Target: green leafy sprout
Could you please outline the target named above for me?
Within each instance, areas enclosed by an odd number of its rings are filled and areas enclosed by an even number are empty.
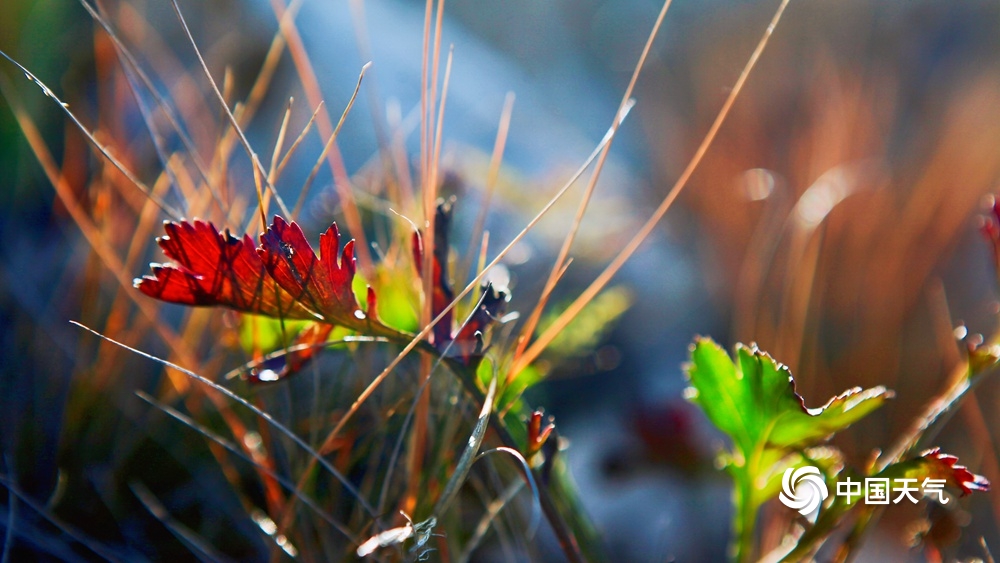
[[[804,399],[796,392],[794,379],[788,368],[755,346],[737,345],[735,359],[710,338],[697,337],[691,347],[686,371],[690,384],[685,396],[701,408],[711,423],[731,440],[731,447],[720,455],[720,460],[734,481],[734,510],[733,540],[729,554],[737,561],[748,561],[754,557],[757,514],[763,504],[778,495],[790,471],[810,466],[818,468],[826,487],[839,492],[838,484],[863,481],[866,476],[844,468],[839,451],[825,443],[835,434],[874,412],[893,397],[893,392],[881,386],[865,390],[852,388],[832,398],[820,408],[806,408]],[[934,449],[908,460],[896,459],[867,477],[887,479],[940,479],[966,494],[974,490],[987,490],[988,482],[956,464],[957,459]],[[815,522],[783,556],[785,560],[799,560],[812,555],[848,511],[858,505],[857,498],[829,495],[813,515]]]

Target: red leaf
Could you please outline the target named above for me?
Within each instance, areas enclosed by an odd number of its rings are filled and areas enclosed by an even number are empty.
[[[320,238],[321,258],[317,257],[298,225],[294,223],[288,224],[280,217],[275,217],[271,227],[261,236],[261,246],[257,251],[270,275],[297,300],[330,320],[347,315],[352,323],[356,313],[363,318],[364,314],[360,309],[351,288],[355,267],[353,255],[353,241],[348,242],[342,255],[342,266],[337,265],[337,251],[339,247],[339,233],[334,223]]]
[[[533,455],[540,450],[555,428],[554,419],[550,414],[543,429],[542,424],[544,413],[541,409],[536,409],[531,416],[528,422],[528,455]]]
[[[460,329],[454,335],[454,346],[457,346],[457,354],[464,359],[466,364],[470,363],[474,358],[483,354],[483,336],[489,326],[496,322],[503,313],[510,298],[508,291],[503,288],[498,289],[488,283],[482,287],[482,295],[475,311]]]
[[[257,249],[248,235],[239,240],[227,231],[220,232],[210,223],[199,221],[165,222],[166,235],[157,240],[166,255],[176,263],[166,265],[152,264],[152,275],[135,280],[135,286],[147,295],[164,301],[195,306],[225,306],[241,311],[281,318],[317,320],[332,325],[341,325],[368,335],[406,339],[406,335],[382,324],[375,314],[376,297],[372,289],[368,288],[368,312],[362,311],[352,290],[355,267],[352,240],[346,244],[338,262],[339,234],[335,223],[320,238],[320,254],[318,258],[297,224],[276,216],[271,226],[261,237],[261,246]]]
[[[990,483],[985,477],[972,473],[967,467],[957,464],[958,457],[948,454],[942,453],[939,448],[935,448],[921,453],[921,458],[929,464],[929,471],[942,478],[946,478],[950,484],[962,490],[962,497],[974,491],[989,491]]]
[[[440,352],[447,350],[449,356],[461,358],[466,365],[471,365],[483,356],[483,335],[488,327],[502,314],[509,299],[509,294],[503,289],[497,289],[487,283],[482,289],[483,294],[476,310],[465,324],[457,331],[453,329],[453,315],[450,310],[433,328],[433,344]],[[449,246],[448,230],[450,225],[453,200],[438,202],[435,219],[435,237],[432,278],[433,284],[432,307],[432,315],[435,319],[454,300],[454,292],[448,280],[447,269]],[[412,239],[412,251],[418,274],[422,275],[424,246],[420,233],[414,232]]]
[[[447,263],[447,257],[448,249],[446,236],[439,236],[435,243],[432,278],[433,284],[432,308],[431,317],[435,318],[451,303],[454,295],[446,276],[445,270],[441,265]],[[446,345],[451,339],[451,329],[453,321],[453,310],[447,313],[434,327],[433,332],[435,345],[439,346]],[[422,276],[423,258],[423,247],[421,235],[415,232],[412,238],[412,250],[419,277]],[[436,226],[439,229],[446,226],[441,225],[442,214],[439,210]]]
[[[938,447],[923,452],[919,457],[893,464],[880,472],[877,476],[889,478],[943,479],[950,485],[961,490],[964,497],[974,491],[989,491],[990,484],[985,477],[972,473],[967,467],[957,464],[958,457],[948,454],[942,453]]]
[[[192,222],[165,222],[164,227],[167,235],[156,239],[164,253],[174,264],[151,264],[152,275],[135,280],[134,285],[146,295],[168,302],[197,306],[223,306],[246,312],[257,313],[279,318],[316,319],[315,315],[295,301],[293,296],[284,291],[268,276],[263,263],[255,251],[255,246],[248,235],[240,239],[232,236],[228,230],[221,232],[211,223],[196,220]]]
[[[271,226],[261,237],[261,245],[257,251],[269,275],[302,305],[315,312],[327,323],[340,325],[369,335],[400,336],[399,332],[383,325],[377,317],[375,306],[376,302],[374,291],[368,287],[368,312],[362,310],[353,292],[352,285],[356,270],[353,240],[346,242],[338,262],[340,234],[334,222],[320,238],[320,257],[316,256],[299,226],[276,216]]]
[[[253,366],[246,374],[245,378],[252,383],[271,383],[280,381],[297,373],[322,350],[322,345],[328,338],[335,326],[330,324],[317,322],[309,325],[297,334],[287,353],[277,357],[271,357]]]

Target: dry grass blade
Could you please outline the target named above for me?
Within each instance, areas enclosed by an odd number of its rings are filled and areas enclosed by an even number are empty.
[[[387,125],[384,113],[379,109],[385,107],[381,101],[378,92],[376,77],[372,77],[366,84],[366,91],[371,120],[378,146],[378,154],[384,156],[389,154],[390,142],[386,133]],[[355,33],[355,41],[362,60],[373,60],[371,45],[363,0],[350,0],[348,3]]]
[[[428,75],[430,51],[431,23],[433,12],[433,0],[425,0],[425,8],[422,47],[420,113],[420,167],[423,181],[428,173],[430,154],[432,143],[428,141],[430,128],[429,115],[429,106],[434,102],[428,99],[429,92],[428,81]]]
[[[231,125],[238,136],[251,161],[255,171],[266,177],[266,173],[244,133],[229,107],[216,82],[212,76],[176,0],[172,0],[171,3],[175,13],[194,51],[204,73],[211,87],[222,107]],[[290,212],[275,189],[270,183],[266,183],[267,189],[274,197],[284,215],[290,217]]]
[[[612,127],[612,139],[602,150],[580,202],[577,211],[551,270],[538,302],[522,328],[514,354],[513,366],[517,366],[517,361],[523,353],[535,330],[552,292],[556,285],[558,273],[562,270],[586,211],[608,156],[617,127]],[[645,45],[636,64],[617,111],[621,114],[632,102],[632,94],[650,51],[673,0],[665,0],[646,41]],[[512,370],[506,378],[509,383],[520,370]]]
[[[240,119],[245,125],[263,101],[268,91],[282,54],[287,45],[284,34],[281,30],[283,26],[287,25],[294,20],[303,1],[296,1],[283,14],[279,21],[279,30],[273,37],[259,74],[248,96],[242,112],[240,112]],[[323,102],[319,101],[315,106],[319,107]]]
[[[0,50],[0,55],[21,70],[27,78],[35,83],[45,95],[55,101],[67,116],[86,137],[91,144],[134,185],[147,197],[154,202],[169,216],[174,219],[181,219],[182,213],[162,200],[157,196],[122,163],[112,155],[108,148],[99,142],[95,137],[83,124],[69,108],[68,104],[64,102],[45,84],[25,67],[9,56],[4,51]],[[4,97],[9,97],[6,92]]]
[[[294,97],[290,97],[286,107],[278,133],[268,171],[268,181],[273,185],[276,181],[277,177],[276,175],[278,158],[283,147],[289,121],[294,101]]]
[[[263,192],[263,186],[262,175],[258,167],[259,161],[255,153],[252,157],[252,168],[258,206],[259,215],[261,222],[261,232],[265,232],[268,228],[267,215],[269,199],[270,191],[266,196]]]
[[[485,436],[493,406],[494,398],[497,386],[497,377],[494,373],[476,424],[470,436],[466,447],[456,464],[453,474],[447,483],[432,512],[435,516],[440,517],[448,508],[468,474]]]
[[[751,72],[755,66],[788,5],[789,0],[782,0],[765,31],[738,78],[709,130],[686,167],[665,198],[640,230],[596,279],[552,324],[527,350],[512,366],[512,373],[517,373],[532,362],[606,285],[651,233],[681,192],[700,163],[729,113]]]
[[[34,501],[14,484],[8,475],[0,474],[0,484],[7,489],[9,494],[36,512],[67,536],[85,547],[92,552],[106,561],[114,562],[123,560],[109,548],[94,540],[89,538],[83,533],[65,523],[49,512],[47,508]]]
[[[501,446],[486,451],[480,454],[476,459],[477,460],[492,454],[504,453],[514,458],[520,465],[524,473],[524,476],[532,492],[533,497],[535,501],[531,519],[528,525],[525,537],[529,539],[533,537],[540,523],[541,513],[539,509],[542,496],[541,495],[533,474],[529,463],[519,451],[509,447]]]
[[[300,144],[314,124],[317,116],[324,106],[322,101],[313,112],[307,123],[279,163],[275,172],[275,178],[280,177],[290,158],[296,151]]]
[[[441,126],[443,121],[443,110],[448,78],[446,77],[441,103],[442,111],[438,116],[437,126],[433,127],[435,120],[435,104],[437,100],[437,85],[444,0],[438,0],[436,10],[436,21],[434,29],[433,51],[429,80],[427,76],[429,30],[432,1],[428,0],[425,27],[421,105],[423,109],[421,127],[421,150],[423,158],[421,174],[425,235],[422,242],[423,253],[422,284],[424,299],[421,316],[421,324],[427,324],[432,316],[433,272],[436,238],[436,213],[438,194],[438,162]],[[449,75],[452,57],[450,52],[447,66]]]
[[[510,484],[499,497],[489,504],[486,512],[481,519],[469,540],[465,544],[462,551],[456,559],[457,563],[466,563],[487,533],[493,522],[501,511],[509,504],[524,487],[524,482],[519,481]]]
[[[981,535],[979,543],[983,550],[985,559],[985,563],[994,563],[994,559],[986,541],[984,536],[983,538]]]
[[[427,155],[428,160],[424,169],[424,190],[429,187],[429,176],[436,174],[435,170],[437,163],[433,155],[433,149],[438,139],[431,128],[435,121],[435,104],[437,100],[437,92],[439,72],[441,39],[442,33],[444,6],[444,0],[437,0],[433,42],[433,52],[431,56],[431,67],[429,81],[429,89],[427,111],[427,119],[428,127],[426,140],[430,148]],[[436,185],[432,189],[436,190]]]
[[[442,144],[442,131],[447,98],[449,87],[454,51],[454,45],[450,45],[449,51],[446,63],[439,108],[437,118],[434,137],[433,154],[431,167],[430,178],[425,188],[436,198],[437,186],[439,182],[440,174],[439,169]]]
[[[374,267],[365,233],[346,169],[338,147],[335,142],[327,157],[334,177],[334,186],[339,197],[348,230],[357,241],[355,249],[359,267],[366,277],[373,277]],[[288,13],[295,13],[302,4],[302,0],[294,0],[286,10],[284,0],[271,0],[271,6],[280,23],[280,33],[288,44],[290,54],[299,76],[309,104],[318,108],[322,98],[318,80],[293,19]],[[334,128],[327,112],[321,112],[318,117],[317,132],[323,140],[332,136]]]
[[[434,235],[436,230],[438,175],[443,120],[453,57],[453,48],[449,50],[435,133],[429,172],[424,176],[423,197],[426,236],[422,238],[422,270],[423,305],[421,313],[421,323],[426,324],[432,315],[434,287],[433,264],[437,251],[435,247],[438,238]],[[411,504],[415,501],[421,473],[419,469],[423,463],[424,445],[427,441],[427,423],[429,419],[430,401],[430,392],[420,395],[413,433],[413,441],[417,446],[413,449],[409,460],[411,465],[409,492],[407,496],[407,509],[413,510]],[[428,381],[431,375],[431,366],[430,357],[425,357],[423,362],[424,372],[424,381]],[[436,83],[437,62],[435,59],[434,70],[434,78]],[[433,87],[431,101],[434,102]],[[440,26],[437,31],[439,41]],[[439,5],[439,11],[444,6]]]
[[[482,236],[479,255],[477,263],[477,270],[476,268],[477,275],[484,271],[488,254],[488,251],[490,235],[489,231],[485,231]]]
[[[309,453],[313,460],[317,461],[338,480],[345,489],[353,495],[369,515],[374,517],[374,511],[357,489],[329,462],[297,435],[270,415],[243,398],[226,388],[213,382],[202,376],[180,366],[147,353],[128,346],[75,321],[70,321],[70,323],[110,343],[143,357],[175,370],[200,383],[218,392],[248,409],[271,426],[293,441],[297,445]]]
[[[102,7],[98,4],[99,13],[91,6],[87,0],[79,0],[90,15],[104,30],[112,41],[119,59],[123,62],[122,67],[128,73],[134,74],[140,81],[146,90],[153,98],[157,105],[180,140],[201,178],[212,194],[215,201],[223,208],[222,199],[213,182],[210,181],[206,166],[195,147],[194,143],[181,124],[181,120],[175,109],[160,93],[155,87],[151,79],[138,63],[132,53],[127,49],[115,30],[104,16]],[[133,88],[137,102],[141,99],[141,95]]]
[[[263,464],[253,459],[238,447],[179,411],[161,403],[145,392],[137,391],[136,396],[160,411],[195,431],[255,467],[277,481],[287,490],[293,493],[296,497],[350,541],[356,543],[357,539],[355,535],[341,523],[334,519],[308,495],[295,489],[295,485],[290,480]]]
[[[140,482],[134,481],[128,484],[129,488],[144,507],[165,527],[201,561],[233,561],[213,548],[209,543],[173,517],[166,508],[146,486]]]
[[[323,161],[327,159],[330,152],[335,146],[337,137],[349,113],[353,106],[359,91],[366,72],[370,68],[372,63],[368,62],[363,65],[359,74],[358,80],[352,95],[341,116],[333,132],[330,136],[302,188],[299,195],[292,213],[291,217],[297,218],[303,204],[314,180],[321,166]]]
[[[480,209],[470,234],[469,240],[474,241],[479,239],[483,231],[490,206],[499,176],[510,125],[515,97],[514,92],[508,92],[506,95],[491,155],[482,202]],[[468,271],[474,255],[475,248],[471,245],[458,269],[459,275],[465,276]]]

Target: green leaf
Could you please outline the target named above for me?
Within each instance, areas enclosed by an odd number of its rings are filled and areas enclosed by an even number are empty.
[[[691,362],[685,367],[691,386],[685,395],[701,407],[713,424],[733,440],[733,450],[722,455],[728,459],[727,468],[734,480],[734,533],[737,538],[733,552],[739,561],[749,557],[753,549],[757,513],[760,505],[777,493],[785,470],[802,465],[818,465],[828,482],[840,464],[836,451],[810,448],[880,407],[892,395],[881,386],[865,391],[852,389],[832,399],[823,407],[809,410],[797,392],[789,369],[755,346],[737,345],[735,362],[725,350],[709,338],[697,337],[690,348]]]
[[[526,389],[544,380],[546,372],[535,365],[529,365],[516,375],[514,379],[508,384],[503,389],[498,405],[499,410],[506,410],[514,403],[520,399]]]
[[[686,369],[692,387],[687,396],[701,407],[712,422],[733,439],[738,451],[747,456],[759,448],[768,447],[790,450],[815,445],[827,437],[859,420],[881,406],[892,394],[883,387],[877,387],[864,391],[851,389],[832,399],[822,407],[811,409],[806,408],[802,397],[796,392],[793,378],[788,368],[754,346],[737,345],[737,363],[715,342],[707,338],[697,338],[691,350],[691,362]]]
[[[419,303],[419,297],[415,294],[412,283],[412,277],[397,275],[380,263],[375,269],[375,274],[371,280],[366,280],[359,275],[355,276],[352,286],[353,291],[366,310],[369,306],[367,302],[367,286],[370,285],[377,290],[378,300],[377,307],[379,316],[384,323],[405,332],[415,333],[420,330],[419,321],[419,311],[415,308],[414,303]]]
[[[584,307],[570,325],[566,326],[548,346],[548,351],[561,356],[577,356],[592,351],[623,313],[627,311],[634,300],[626,288],[618,286],[603,291]],[[547,314],[539,324],[538,332],[542,333],[560,316],[568,304],[566,304]]]
[[[743,452],[749,451],[753,446],[753,439],[750,433],[752,422],[749,417],[752,413],[749,407],[751,400],[742,381],[742,375],[736,368],[726,351],[709,338],[698,337],[691,348],[691,361],[686,367],[687,375],[692,386],[687,393],[688,399],[700,406],[712,423],[723,432],[733,439],[738,449]]]
[[[312,322],[310,321],[289,319],[282,320],[259,315],[244,314],[240,316],[239,333],[240,346],[246,353],[251,354],[256,350],[271,351],[291,343],[295,335]]]
[[[862,391],[860,387],[852,388],[833,398],[824,406],[814,409],[807,409],[803,407],[804,411],[791,411],[783,415],[771,434],[770,442],[777,445],[788,446],[804,443],[812,443],[851,425],[883,405],[885,401],[893,396],[892,392],[881,386]]]

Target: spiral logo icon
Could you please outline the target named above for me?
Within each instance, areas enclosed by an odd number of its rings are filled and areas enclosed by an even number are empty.
[[[785,470],[782,480],[782,490],[778,498],[784,505],[797,511],[804,516],[809,516],[817,513],[820,506],[829,494],[827,486],[820,470],[813,466],[805,466],[797,468],[789,468]]]

